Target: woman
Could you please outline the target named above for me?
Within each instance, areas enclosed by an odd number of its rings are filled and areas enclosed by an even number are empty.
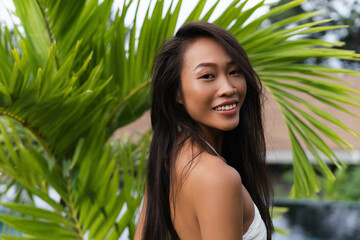
[[[229,32],[212,24],[201,22],[191,22],[180,28],[174,37],[163,46],[155,61],[153,70],[151,119],[153,130],[153,136],[148,163],[148,171],[146,191],[135,239],[157,240],[168,239],[196,240],[221,239],[227,240],[238,239],[270,239],[273,228],[269,212],[271,187],[266,171],[265,158],[265,144],[262,124],[261,103],[261,83],[250,63],[244,50]]]

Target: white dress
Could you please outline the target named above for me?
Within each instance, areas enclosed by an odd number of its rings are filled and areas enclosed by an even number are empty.
[[[267,236],[266,228],[264,223],[262,219],[258,209],[256,205],[254,203],[254,206],[255,212],[253,221],[249,227],[247,231],[243,236],[243,240],[266,240]]]

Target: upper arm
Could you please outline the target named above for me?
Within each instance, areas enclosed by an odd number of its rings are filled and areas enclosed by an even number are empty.
[[[142,240],[143,238],[143,231],[145,219],[147,204],[147,196],[146,191],[145,191],[143,203],[142,208],[139,219],[136,229],[135,233],[134,240]]]
[[[224,239],[229,240],[242,239],[243,229],[243,210],[242,185],[240,176],[236,170],[226,165],[214,168],[206,169],[206,171],[201,171],[196,178],[196,184],[194,188],[193,199],[196,214],[199,224],[201,235],[203,240],[218,239]]]

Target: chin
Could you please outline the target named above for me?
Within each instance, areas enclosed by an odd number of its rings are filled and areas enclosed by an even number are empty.
[[[237,127],[235,126],[233,127],[228,127],[221,130],[223,131],[231,131],[235,129]]]
[[[233,130],[238,126],[238,122],[233,124],[229,124],[219,127],[218,129],[222,131],[229,131]]]

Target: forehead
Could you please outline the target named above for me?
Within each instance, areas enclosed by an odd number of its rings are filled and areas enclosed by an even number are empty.
[[[187,47],[184,54],[184,67],[188,67],[199,64],[205,62],[209,62],[214,63],[218,65],[226,64],[232,61],[231,57],[227,53],[223,47],[213,39],[203,37],[205,38],[198,38]]]

